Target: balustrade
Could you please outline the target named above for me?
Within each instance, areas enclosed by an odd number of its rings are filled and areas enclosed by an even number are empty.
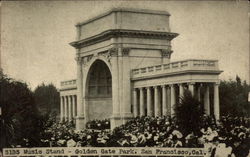
[[[219,70],[218,65],[218,61],[216,60],[199,60],[192,59],[188,60],[185,60],[181,61],[173,62],[166,64],[152,66],[135,69],[132,70],[132,76],[135,77],[140,77],[141,75],[143,76],[148,74],[151,75],[155,73],[166,73],[177,72],[183,70]]]
[[[63,81],[60,83],[61,87],[62,90],[69,89],[76,89],[77,87],[76,80],[66,80],[68,81]]]

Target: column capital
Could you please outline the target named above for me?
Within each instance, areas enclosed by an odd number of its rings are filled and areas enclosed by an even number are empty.
[[[165,83],[164,85],[161,85],[161,88],[166,88],[166,87]]]
[[[191,85],[195,85],[195,82],[189,82],[186,84]]]
[[[165,85],[167,89],[171,87],[170,84],[167,84]]]
[[[202,85],[202,83],[196,83],[197,88],[198,87],[201,87]]]
[[[142,90],[146,87],[139,87],[139,90]]]
[[[178,83],[178,86],[183,86],[185,84],[183,83]]]
[[[169,84],[169,87],[174,87],[176,85],[174,84]]]
[[[150,87],[145,87],[146,89],[150,89],[152,87],[148,86]]]
[[[218,86],[220,83],[221,82],[214,82],[213,84]]]
[[[157,86],[153,86],[154,89],[157,89],[159,87]]]

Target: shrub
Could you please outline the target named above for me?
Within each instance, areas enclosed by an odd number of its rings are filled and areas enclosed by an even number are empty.
[[[176,124],[178,125],[185,135],[186,135],[191,132],[198,132],[200,127],[203,125],[203,121],[202,118],[204,113],[203,112],[201,108],[202,104],[193,96],[192,96],[191,92],[186,90],[184,93],[183,97],[181,97],[179,102],[177,104],[175,110],[175,116]]]

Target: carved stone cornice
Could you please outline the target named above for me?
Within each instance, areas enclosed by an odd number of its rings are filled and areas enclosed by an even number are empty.
[[[167,32],[149,31],[136,30],[118,29],[111,29],[103,32],[94,36],[80,40],[76,41],[70,43],[70,45],[76,48],[79,48],[97,43],[103,41],[111,39],[109,38],[118,37],[125,37],[138,38],[157,39],[163,39],[171,41],[173,39],[179,35],[177,33]]]

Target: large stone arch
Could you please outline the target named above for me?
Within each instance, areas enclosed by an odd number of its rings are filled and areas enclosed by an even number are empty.
[[[83,91],[85,107],[85,115],[86,121],[97,119],[107,119],[111,117],[112,115],[112,72],[110,64],[106,57],[102,56],[96,56],[98,57],[93,57],[85,66],[85,70],[86,74],[83,81],[85,87]]]

